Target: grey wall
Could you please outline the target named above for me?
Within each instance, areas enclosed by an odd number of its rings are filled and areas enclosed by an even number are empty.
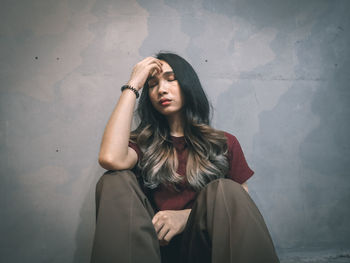
[[[350,187],[348,165],[350,157],[349,133],[350,1],[238,0],[234,1],[202,0],[191,1],[179,0],[126,1],[91,0],[37,1],[2,0],[0,12],[0,63],[1,99],[0,103],[1,227],[0,244],[1,262],[88,262],[94,228],[94,186],[104,170],[98,166],[97,157],[103,129],[120,94],[120,86],[128,80],[133,65],[143,58],[161,50],[175,51],[189,60],[197,71],[214,108],[213,126],[230,132],[236,135],[255,174],[248,182],[250,193],[264,217],[281,258],[290,250],[298,251],[340,249],[350,249],[350,224],[349,217]]]

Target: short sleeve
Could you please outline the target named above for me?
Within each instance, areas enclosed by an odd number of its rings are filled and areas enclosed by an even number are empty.
[[[138,145],[137,144],[130,141],[129,142],[128,146],[136,151],[138,157],[138,161],[141,159],[142,155],[142,153]]]
[[[235,136],[229,133],[225,132],[226,138],[227,136],[228,152],[229,167],[228,178],[229,178],[239,183],[240,184],[242,184],[248,180],[254,173],[254,171],[250,169],[246,160],[242,149],[239,142]]]

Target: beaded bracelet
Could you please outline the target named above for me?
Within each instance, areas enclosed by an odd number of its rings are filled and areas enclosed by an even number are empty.
[[[121,87],[121,91],[124,91],[126,89],[131,89],[135,94],[137,99],[139,96],[139,92],[134,88],[128,85],[125,85]]]

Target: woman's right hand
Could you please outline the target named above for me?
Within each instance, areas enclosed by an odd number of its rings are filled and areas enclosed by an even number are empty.
[[[138,90],[142,89],[148,77],[151,75],[153,76],[156,72],[157,73],[159,74],[162,70],[162,63],[159,59],[152,57],[147,57],[135,65],[131,74],[130,81],[129,79],[128,84]]]

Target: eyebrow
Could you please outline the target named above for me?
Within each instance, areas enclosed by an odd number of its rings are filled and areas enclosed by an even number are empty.
[[[164,77],[166,77],[175,73],[172,71],[168,71],[166,72],[165,72],[161,75]],[[153,76],[147,79],[149,80],[147,81],[155,79],[157,78],[154,76]]]

